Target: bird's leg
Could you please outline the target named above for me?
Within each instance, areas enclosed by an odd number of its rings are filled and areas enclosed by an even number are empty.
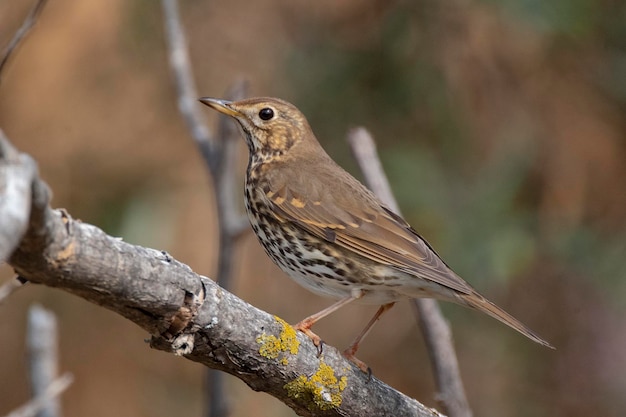
[[[366,373],[371,374],[371,370],[367,364],[360,360],[355,357],[357,351],[360,343],[365,337],[369,333],[373,326],[382,315],[385,312],[391,308],[396,302],[392,302],[381,306],[363,330],[354,340],[348,348],[344,350],[343,355],[349,360],[358,366],[362,371]]]
[[[301,331],[311,339],[318,350],[318,356],[321,355],[323,342],[321,338],[309,329],[316,323],[316,322],[332,313],[347,304],[359,298],[354,296],[350,296],[342,299],[317,313],[306,318],[293,326],[297,330]]]

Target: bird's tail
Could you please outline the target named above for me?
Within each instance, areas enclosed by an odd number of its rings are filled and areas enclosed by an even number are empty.
[[[505,324],[516,330],[530,339],[537,343],[550,348],[555,349],[551,344],[543,339],[518,320],[488,300],[476,292],[473,292],[469,294],[456,294],[459,299],[459,303],[487,314]]]

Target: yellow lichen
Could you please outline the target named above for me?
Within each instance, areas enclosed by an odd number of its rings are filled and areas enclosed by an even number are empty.
[[[280,357],[280,363],[284,365],[288,365],[288,357],[287,353],[294,355],[298,354],[299,348],[299,340],[298,342],[295,329],[279,317],[275,316],[276,321],[281,324],[283,328],[278,337],[264,333],[256,338],[256,342],[260,344],[259,353],[262,356],[269,359],[276,359]]]
[[[329,410],[340,406],[342,402],[342,393],[347,385],[347,376],[342,376],[338,379],[333,368],[324,363],[323,358],[318,369],[310,378],[302,375],[285,385],[284,387],[290,397],[303,402],[312,412],[316,409],[323,410]]]

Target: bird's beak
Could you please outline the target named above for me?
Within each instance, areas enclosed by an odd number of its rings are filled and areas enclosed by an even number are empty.
[[[199,101],[208,106],[226,115],[234,117],[241,116],[241,113],[237,111],[231,107],[231,101],[224,100],[207,97],[199,98]]]

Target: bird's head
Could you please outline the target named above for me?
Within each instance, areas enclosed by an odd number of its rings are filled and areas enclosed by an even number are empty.
[[[199,99],[202,103],[222,113],[232,117],[238,122],[247,143],[251,156],[267,160],[287,154],[296,145],[300,145],[304,143],[317,143],[305,117],[295,106],[285,101],[274,98],[252,98],[239,101],[229,101],[206,97]]]

